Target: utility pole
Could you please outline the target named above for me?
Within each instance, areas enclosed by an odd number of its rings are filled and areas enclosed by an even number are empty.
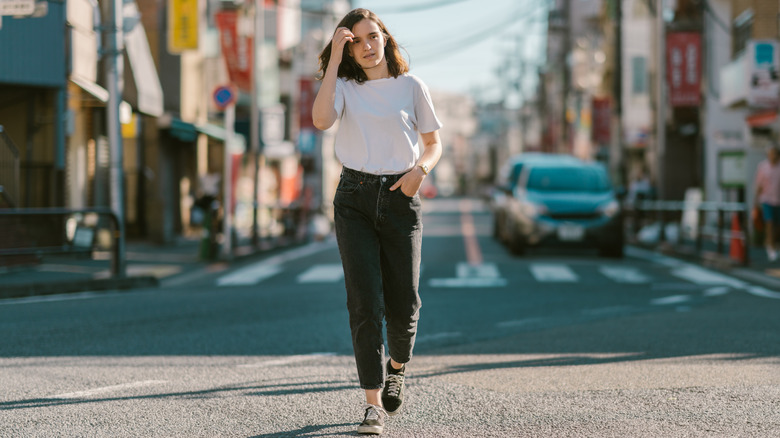
[[[253,190],[253,214],[251,238],[253,247],[257,247],[259,240],[258,218],[259,214],[260,180],[260,174],[263,163],[261,163],[261,156],[263,149],[260,128],[260,96],[261,86],[259,82],[262,69],[262,53],[264,42],[264,0],[254,0],[254,31],[252,49],[253,59],[251,81],[250,139],[250,149],[254,157]]]
[[[622,23],[623,19],[622,4],[623,0],[615,0],[615,6],[614,29],[615,35],[613,89],[614,100],[613,107],[614,108],[613,115],[612,132],[613,138],[611,143],[617,146],[612,148],[609,161],[612,171],[627,178],[625,174],[623,155],[624,153],[622,128],[623,64],[623,52]]]
[[[656,28],[656,57],[657,67],[655,81],[656,79],[656,148],[655,152],[656,164],[656,182],[658,197],[663,200],[666,197],[664,175],[665,167],[665,142],[666,138],[665,123],[665,72],[666,68],[665,57],[665,26],[663,10],[663,0],[655,0],[656,9],[655,20]]]
[[[126,273],[125,264],[125,240],[124,187],[123,148],[119,110],[122,99],[123,87],[123,5],[122,0],[108,0],[108,20],[106,74],[107,91],[110,93],[107,105],[107,123],[110,157],[109,173],[111,209],[117,217],[118,229],[114,231],[120,235],[116,241],[118,246],[115,271],[119,277],[124,277]]]
[[[561,143],[557,152],[562,152],[567,153],[572,152],[569,147],[570,142],[568,116],[568,101],[571,85],[571,67],[570,62],[572,46],[571,43],[571,0],[563,0],[563,7],[562,16],[563,27],[562,31],[563,35],[563,48],[562,53],[563,57],[562,70],[562,98]],[[559,149],[562,145],[563,150]]]

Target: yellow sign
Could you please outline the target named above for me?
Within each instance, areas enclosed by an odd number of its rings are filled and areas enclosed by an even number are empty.
[[[180,53],[186,50],[194,50],[198,48],[199,18],[198,0],[168,0],[168,49],[169,53]]]
[[[136,138],[137,134],[138,127],[137,122],[137,114],[133,113],[131,119],[128,123],[121,123],[121,129],[122,137],[126,139]]]

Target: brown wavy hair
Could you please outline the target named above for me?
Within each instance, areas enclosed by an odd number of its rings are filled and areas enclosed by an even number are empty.
[[[345,27],[351,30],[358,22],[367,19],[374,21],[379,27],[386,41],[385,52],[389,74],[396,78],[409,71],[409,65],[400,52],[400,47],[394,38],[376,14],[366,9],[360,8],[351,11],[338,23],[337,28]],[[344,47],[342,61],[338,69],[338,77],[362,83],[367,80],[367,75],[360,66],[349,54],[349,41]],[[319,55],[320,67],[317,76],[321,81],[327,69],[330,60],[333,43],[332,39]]]

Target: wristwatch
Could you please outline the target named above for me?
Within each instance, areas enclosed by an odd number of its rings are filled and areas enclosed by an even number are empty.
[[[425,175],[428,175],[429,173],[429,168],[428,166],[424,164],[421,164],[417,166],[421,169]]]

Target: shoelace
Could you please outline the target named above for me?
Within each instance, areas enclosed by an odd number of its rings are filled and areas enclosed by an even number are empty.
[[[366,413],[365,420],[375,420],[380,421],[386,414],[383,408],[370,404],[365,404]]]
[[[404,380],[404,376],[393,374],[389,374],[386,379],[387,390],[387,394],[391,397],[398,397]]]

